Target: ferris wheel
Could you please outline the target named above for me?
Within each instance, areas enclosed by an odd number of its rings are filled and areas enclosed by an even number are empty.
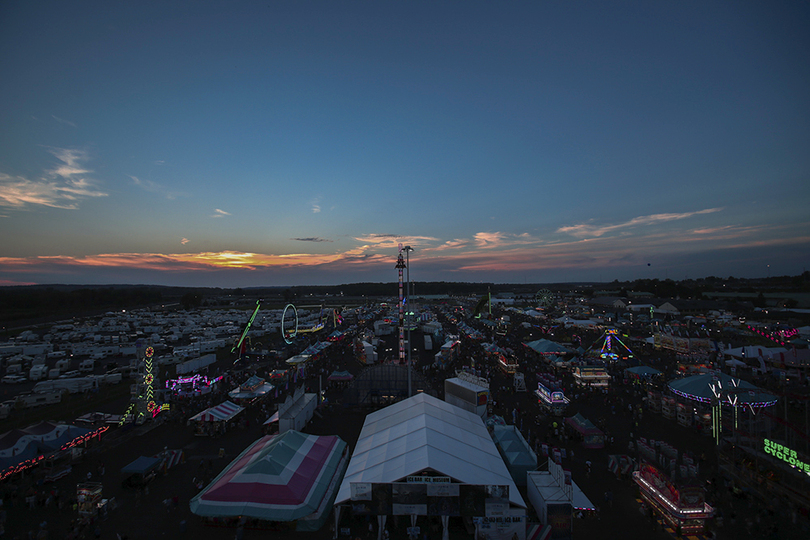
[[[554,294],[550,290],[546,289],[541,289],[536,293],[535,298],[537,302],[541,305],[545,307],[551,307],[554,302]]]

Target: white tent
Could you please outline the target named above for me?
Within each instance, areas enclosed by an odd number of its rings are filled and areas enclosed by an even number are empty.
[[[397,482],[426,469],[431,469],[460,483],[475,485],[508,485],[510,505],[525,509],[526,505],[480,416],[426,394],[421,393],[368,415],[366,419],[335,501],[336,505],[347,504],[351,499],[351,484],[355,482],[378,483]]]

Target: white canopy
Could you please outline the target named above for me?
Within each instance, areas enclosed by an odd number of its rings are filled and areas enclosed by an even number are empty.
[[[336,506],[351,500],[351,482],[388,483],[401,481],[406,477],[429,468],[458,482],[473,485],[509,485],[509,503],[524,509],[526,505],[480,416],[423,393],[420,393],[367,416],[336,499]]]

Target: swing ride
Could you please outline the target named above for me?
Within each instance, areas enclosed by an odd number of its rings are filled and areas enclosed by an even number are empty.
[[[634,357],[633,351],[623,343],[619,337],[619,331],[615,328],[607,328],[600,339],[595,342],[587,352],[588,355],[597,356],[605,360],[611,361],[626,360]],[[594,349],[601,342],[601,347],[599,352],[595,354]]]

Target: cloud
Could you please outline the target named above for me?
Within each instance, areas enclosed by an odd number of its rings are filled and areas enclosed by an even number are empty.
[[[189,239],[185,238],[182,238],[180,242],[183,245],[187,245],[185,244],[189,243]]]
[[[429,248],[425,248],[424,251],[433,251],[437,252],[442,251],[460,249],[465,249],[471,245],[471,241],[467,239],[456,239],[452,240],[449,240],[438,246]]]
[[[363,236],[355,237],[354,239],[365,244],[371,244],[378,249],[398,249],[399,244],[406,245],[420,249],[426,244],[439,241],[439,239],[434,237],[420,236],[415,236],[388,234],[368,234]]]
[[[54,115],[51,115],[53,119],[54,119],[58,122],[64,124],[74,127],[74,128],[78,126],[74,123],[65,119],[63,119]]]
[[[599,237],[611,232],[643,225],[647,225],[685,219],[697,215],[718,212],[723,210],[722,206],[721,208],[710,208],[692,212],[682,213],[666,213],[644,216],[640,216],[623,223],[613,225],[597,226],[588,223],[558,228],[557,232],[566,233],[576,237],[584,238],[587,237]]]
[[[38,205],[64,209],[77,209],[81,199],[93,197],[104,197],[109,194],[95,189],[89,181],[84,179],[69,180],[65,181],[46,179],[31,180],[23,177],[13,177],[0,172],[0,206],[12,207],[22,209],[29,205]]]
[[[324,239],[317,237],[307,237],[303,238],[297,237],[299,238],[291,238],[291,240],[299,241],[304,242],[313,242],[317,243],[324,242],[332,242],[332,240]]]
[[[51,176],[69,179],[75,176],[83,175],[94,172],[83,167],[81,163],[89,160],[88,154],[85,150],[48,147],[47,150],[62,163],[58,165],[53,169],[48,171]]]
[[[91,171],[82,164],[90,158],[85,150],[47,147],[47,151],[61,162],[47,172],[44,178],[32,179],[0,173],[0,206],[12,207],[18,209],[24,209],[28,206],[38,205],[64,209],[77,209],[81,200],[87,198],[106,197],[108,194],[96,188],[93,181],[85,176]]]
[[[319,205],[315,204],[313,204],[312,207],[312,213],[320,213],[321,209]]]
[[[481,248],[487,248],[498,247],[505,235],[503,233],[497,232],[488,233],[484,232],[479,232],[474,235],[474,239],[477,246]]]
[[[216,218],[220,218],[226,216],[230,216],[231,214],[230,213],[220,209],[215,209],[214,211],[215,213],[210,217]]]
[[[130,175],[128,175],[136,185],[148,192],[155,193],[165,196],[167,199],[172,200],[184,194],[177,192],[173,192],[164,186],[156,182],[149,180],[143,180],[137,177]]]

